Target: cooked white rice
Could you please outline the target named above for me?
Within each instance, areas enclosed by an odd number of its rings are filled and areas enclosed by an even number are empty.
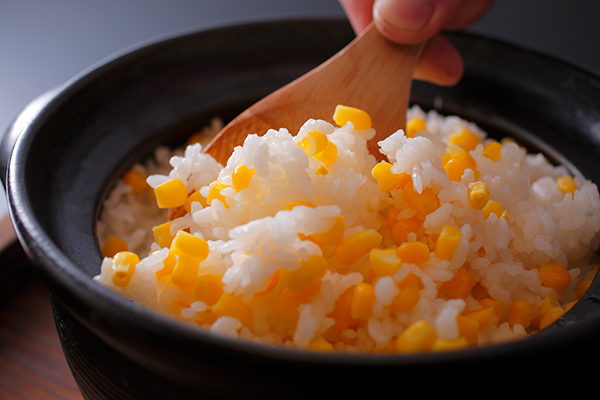
[[[284,129],[268,131],[264,136],[249,135],[242,147],[237,147],[224,168],[202,150],[202,144],[193,144],[178,152],[159,147],[153,159],[133,167],[148,176],[147,183],[153,188],[170,179],[181,178],[190,193],[198,191],[207,199],[210,183],[217,180],[228,187],[221,191],[228,206],[216,198],[207,206],[194,202],[189,213],[174,214],[170,234],[183,230],[207,240],[210,251],[208,257],[200,263],[198,275],[219,274],[224,291],[244,303],[251,311],[250,320],[243,322],[230,315],[211,316],[211,308],[193,288],[181,288],[166,279],[157,279],[156,272],[164,268],[169,248],[161,248],[154,240],[151,228],[167,221],[169,211],[158,208],[152,191],[134,195],[130,186],[119,180],[105,203],[98,225],[98,240],[103,245],[109,236],[119,237],[141,259],[127,286],[116,286],[113,280],[115,262],[112,256],[105,257],[97,282],[140,304],[189,325],[225,335],[296,348],[329,349],[348,352],[395,351],[397,338],[418,320],[434,328],[437,340],[453,341],[461,336],[457,316],[482,308],[482,296],[498,300],[505,310],[497,325],[492,324],[478,331],[477,346],[519,339],[536,332],[537,327],[508,324],[507,316],[512,300],[525,299],[537,313],[544,298],[552,297],[559,301],[563,310],[577,300],[576,287],[596,274],[590,258],[599,243],[596,235],[600,228],[600,198],[595,184],[573,178],[577,190],[572,194],[557,189],[557,178],[570,174],[564,167],[552,165],[542,154],[531,154],[512,141],[503,142],[500,160],[494,161],[481,154],[485,145],[493,141],[479,127],[456,116],[446,116],[414,106],[408,111],[408,119],[421,118],[428,127],[409,138],[400,130],[380,143],[382,153],[387,157],[395,174],[408,173],[417,194],[429,188],[438,196],[440,206],[424,218],[422,234],[410,233],[406,239],[430,244],[430,260],[420,265],[405,263],[391,276],[373,276],[368,254],[349,266],[340,265],[333,246],[320,246],[305,237],[328,230],[340,214],[345,218],[345,237],[367,229],[377,230],[384,238],[378,248],[398,248],[384,215],[389,207],[401,208],[400,218],[414,217],[418,211],[404,199],[402,187],[384,193],[371,173],[377,162],[368,152],[365,142],[375,134],[374,129],[354,130],[351,122],[340,128],[321,120],[308,120],[295,137]],[[284,315],[274,310],[284,288],[281,281],[267,295],[257,296],[257,292],[265,291],[277,271],[297,271],[312,255],[324,259],[327,267],[317,286],[300,304],[286,304],[294,311]],[[469,153],[476,163],[476,172],[468,168],[458,182],[450,180],[441,162],[450,136],[465,127],[482,141]],[[376,298],[368,318],[354,318],[347,326],[338,327],[332,314],[341,295],[364,281],[372,286]],[[324,133],[337,147],[337,158],[324,175],[316,169],[324,163],[310,156],[298,145],[312,130]],[[469,189],[475,181],[485,182],[492,198],[508,213],[508,220],[492,214],[487,218],[469,203]],[[417,304],[409,311],[396,311],[391,305],[400,291],[399,284],[410,272],[422,280]],[[568,288],[559,292],[543,284],[538,268],[552,259],[566,267],[571,278]],[[456,227],[462,235],[449,261],[435,258],[435,239],[445,225]],[[471,276],[476,287],[464,298],[450,298],[440,287],[461,269]],[[232,173],[242,163],[256,171],[246,188],[236,191],[232,187]],[[287,211],[286,204],[297,201],[311,202],[316,208],[298,206]]]

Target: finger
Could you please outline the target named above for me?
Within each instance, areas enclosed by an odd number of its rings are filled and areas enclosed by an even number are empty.
[[[497,0],[464,0],[464,1],[451,19],[446,23],[445,28],[455,30],[467,28],[483,17],[493,6]]]
[[[444,86],[451,86],[456,84],[462,77],[464,70],[464,63],[462,58],[457,49],[442,35],[438,34],[431,38],[426,44],[418,61],[413,74],[414,79],[425,81]]]
[[[352,27],[357,34],[363,31],[372,20],[372,13],[374,0],[338,0],[348,18]]]
[[[463,60],[457,50],[441,35],[435,35],[425,46],[416,67],[413,75],[415,79],[426,81],[436,84],[447,86],[456,84],[461,78],[464,70]],[[437,4],[437,2],[445,2],[445,10],[449,10],[447,1],[454,2],[457,11],[464,0],[433,0],[429,2],[425,0],[391,0],[391,3],[400,3],[403,8],[400,12],[402,18],[413,24],[411,29],[415,29],[414,21],[423,18],[428,19],[426,24],[430,24],[433,18],[438,25],[446,23],[451,19],[451,14],[443,20],[433,16],[434,11],[427,15],[427,8],[423,17],[423,9],[419,9],[422,3]],[[359,33],[370,23],[372,12],[376,12],[375,6],[383,0],[339,0],[347,15],[355,31]],[[407,42],[402,40],[395,40],[403,43]]]
[[[398,43],[413,44],[420,43],[432,37],[438,32],[449,22],[465,0],[375,0],[373,7],[373,18],[380,32],[389,39]]]

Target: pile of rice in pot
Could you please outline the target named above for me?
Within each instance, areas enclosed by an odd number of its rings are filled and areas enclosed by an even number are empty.
[[[97,229],[105,256],[96,282],[150,309],[184,323],[219,334],[274,345],[318,351],[403,353],[448,350],[506,342],[533,334],[562,316],[585,292],[598,268],[589,261],[598,241],[596,234],[600,229],[600,198],[595,184],[572,177],[564,167],[552,165],[542,154],[530,154],[512,140],[495,141],[474,124],[455,116],[447,117],[415,106],[409,109],[406,132],[399,130],[378,144],[386,162],[377,162],[365,144],[375,133],[367,112],[339,105],[331,122],[309,119],[295,136],[285,129],[270,130],[263,136],[249,135],[223,166],[202,151],[202,144],[195,143],[175,152],[160,147],[151,161],[133,166],[117,184],[106,201]],[[219,130],[218,122],[206,130]]]

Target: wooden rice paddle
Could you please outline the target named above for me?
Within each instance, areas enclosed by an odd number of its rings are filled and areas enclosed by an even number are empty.
[[[367,29],[347,46],[331,58],[316,68],[256,103],[227,124],[203,150],[208,153],[224,165],[232,153],[235,146],[242,145],[245,138],[250,134],[263,135],[269,129],[287,128],[294,136],[309,118],[320,119],[331,122],[336,105],[340,104],[365,110],[370,116],[377,134],[368,144],[370,152],[378,159],[384,158],[378,150],[377,142],[382,140],[399,129],[404,129],[414,67],[421,51],[422,46],[399,45],[385,39],[372,23]]]

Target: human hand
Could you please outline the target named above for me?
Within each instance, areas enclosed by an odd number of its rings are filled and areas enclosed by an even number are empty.
[[[477,21],[493,6],[496,0],[339,0],[355,32],[360,33],[373,20],[379,31],[391,41],[404,44],[417,44],[427,41],[413,73],[414,79],[426,81],[441,85],[448,86],[456,84],[461,78],[464,71],[464,64],[461,56],[455,47],[439,32],[443,29],[452,30],[464,29]]]

